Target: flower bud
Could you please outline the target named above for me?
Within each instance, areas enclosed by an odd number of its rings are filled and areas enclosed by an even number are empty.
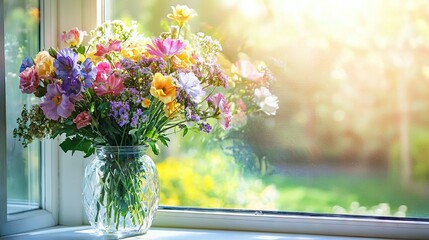
[[[179,28],[178,26],[171,26],[170,28],[171,38],[175,39],[178,38]]]

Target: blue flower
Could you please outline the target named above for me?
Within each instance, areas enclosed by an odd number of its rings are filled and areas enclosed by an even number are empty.
[[[93,65],[89,57],[82,63],[81,74],[82,75],[84,82],[84,84],[83,84],[85,88],[89,88],[92,86],[92,82],[95,80],[97,72],[97,68],[93,67]]]
[[[33,59],[30,57],[25,57],[22,62],[21,66],[20,67],[19,73],[23,72],[26,68],[31,67],[34,65]]]
[[[82,84],[80,80],[76,77],[77,78],[70,78],[68,77],[64,79],[61,85],[61,87],[64,91],[67,96],[73,95],[77,95],[81,92],[82,88]]]
[[[59,78],[64,80],[68,78],[72,79],[77,78],[80,71],[79,72],[79,67],[77,63],[78,57],[77,53],[75,53],[72,49],[68,48],[66,48],[61,50],[57,53],[57,57],[54,61],[54,65],[56,69],[56,73]]]

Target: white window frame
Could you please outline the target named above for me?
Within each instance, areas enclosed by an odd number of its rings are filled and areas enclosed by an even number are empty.
[[[6,169],[6,151],[5,140],[0,143],[0,187],[0,225],[0,236],[18,233],[51,226],[57,225],[58,221],[58,142],[47,140],[42,142],[41,149],[41,209],[28,211],[21,213],[7,215],[7,194],[6,183],[7,174]],[[41,24],[41,48],[53,43],[52,40],[56,34],[55,28],[56,20],[56,1],[40,0]],[[1,98],[0,111],[3,115],[0,119],[0,138],[6,139],[5,96],[5,85],[3,80],[0,86],[0,94]],[[0,78],[5,79],[4,58],[4,47],[2,47],[0,54]],[[4,34],[4,19],[3,10],[0,13],[0,18],[2,22],[0,26],[0,32]],[[0,40],[0,45],[4,46],[3,36]],[[0,1],[1,9],[3,9],[3,1]]]

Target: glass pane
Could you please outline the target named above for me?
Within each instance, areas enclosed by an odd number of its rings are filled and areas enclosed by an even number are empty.
[[[263,61],[271,70],[276,80],[271,83],[270,91],[279,97],[279,109],[274,117],[262,113],[248,119],[245,127],[239,130],[232,130],[220,141],[210,140],[210,136],[201,134],[173,137],[170,147],[155,158],[161,178],[161,204],[166,205],[211,208],[231,208],[338,214],[348,214],[429,218],[429,212],[429,73],[429,62],[426,54],[429,49],[429,1],[357,0],[353,1],[331,0],[326,1],[242,0],[208,1],[135,0],[109,0],[108,19],[136,20],[140,25],[140,30],[150,36],[159,35],[164,30],[166,15],[171,12],[170,6],[185,4],[199,13],[190,23],[192,32],[202,31],[221,40],[225,56],[232,64],[247,58],[255,67]]]
[[[40,154],[40,143],[34,143],[27,148],[23,148],[21,144],[17,139],[13,137],[13,129],[17,127],[16,121],[21,113],[18,109],[22,109],[23,105],[35,100],[21,93],[18,87],[19,83],[19,69],[23,58],[27,56],[34,56],[39,50],[40,33],[39,14],[39,2],[36,0],[4,0],[4,12],[5,50],[6,94],[7,154],[7,198],[8,204],[7,213],[11,214],[34,209],[40,208],[41,196],[41,177]]]

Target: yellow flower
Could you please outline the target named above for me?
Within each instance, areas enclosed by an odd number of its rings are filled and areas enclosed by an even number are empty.
[[[175,101],[172,101],[170,102],[165,105],[165,109],[164,110],[167,116],[168,117],[172,117],[178,113],[178,109],[180,108],[180,104]]]
[[[36,55],[34,60],[35,64],[35,70],[39,77],[44,78],[50,77],[55,71],[55,67],[53,65],[54,58],[50,56],[50,54],[46,51],[41,51]]]
[[[79,53],[78,54],[78,60],[83,63],[86,59],[86,58],[83,54]]]
[[[132,43],[126,46],[123,46],[120,53],[125,58],[131,59],[135,61],[139,61],[144,53],[146,44],[150,42],[150,41],[143,39]]]
[[[149,107],[151,103],[151,102],[148,98],[144,98],[144,99],[141,104],[142,106],[142,107],[146,108],[150,108]]]
[[[176,55],[174,55],[172,59],[174,64],[176,68],[190,69],[192,65],[196,63],[191,51],[187,49],[184,49],[183,51]]]
[[[156,73],[153,78],[151,85],[150,93],[156,98],[157,98],[165,104],[167,104],[173,101],[176,97],[176,87],[173,82],[173,78],[170,76],[164,76],[160,73]]]
[[[92,62],[96,65],[97,63],[102,61],[104,59],[101,57],[93,55],[97,52],[95,51],[91,51],[86,54],[88,58],[90,58]]]
[[[198,15],[197,14],[193,9],[191,9],[185,5],[176,5],[176,7],[172,6],[173,13],[168,14],[167,17],[171,19],[176,21],[179,25],[181,27],[190,19]]]

